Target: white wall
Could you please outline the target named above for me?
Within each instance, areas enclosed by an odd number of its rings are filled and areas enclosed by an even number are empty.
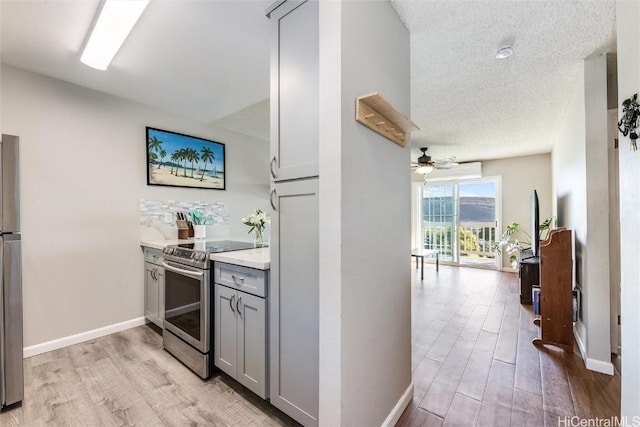
[[[138,199],[220,201],[226,203],[231,219],[233,238],[245,238],[247,229],[239,219],[253,208],[266,208],[268,203],[268,143],[216,128],[98,92],[8,66],[2,65],[2,92],[3,132],[20,136],[21,215],[23,238],[24,337],[26,347],[143,316],[143,263],[139,240]],[[147,125],[226,143],[227,191],[171,188],[146,185],[145,129]]]
[[[554,213],[557,218],[558,226],[572,228],[574,236],[574,262],[576,266],[574,270],[574,281],[578,287],[582,287],[582,255],[586,241],[586,163],[584,99],[584,73],[580,71],[573,96],[570,100],[570,107],[566,114],[559,136],[552,153],[553,180],[554,186]],[[584,320],[580,317],[575,326],[579,336],[586,337]]]
[[[575,90],[552,153],[554,192],[554,212],[558,219],[558,225],[572,229],[574,234],[574,280],[581,296],[581,306],[578,321],[575,326],[575,335],[586,362],[587,368],[613,374],[613,367],[610,360],[608,244],[608,177],[607,154],[607,131],[606,56],[587,58],[583,64]]]
[[[502,210],[501,215],[503,231],[509,223],[518,222],[524,230],[531,234],[530,226],[531,222],[530,196],[533,190],[537,190],[539,202],[539,212],[541,222],[552,215],[551,154],[539,154],[541,155],[526,156],[486,161],[482,162],[483,176],[489,177],[496,176],[502,176]],[[503,267],[510,268],[508,253],[503,255]]]
[[[410,183],[410,150],[388,140],[355,121],[355,100],[358,96],[377,91],[407,115],[410,110],[410,51],[409,34],[389,2],[342,2],[342,186],[341,214],[342,218],[342,425],[381,425],[411,384],[411,283],[408,263],[410,252],[410,194],[406,190]]]
[[[638,260],[638,242],[640,238],[640,171],[638,167],[640,160],[640,151],[629,151],[629,140],[620,134],[619,165],[620,198],[621,270],[622,386],[621,409],[622,416],[640,416],[640,310],[640,264]],[[617,12],[618,100],[620,104],[631,95],[640,92],[640,30],[638,26],[640,19],[640,3],[636,1],[626,1],[618,0],[616,4]]]
[[[610,336],[609,242],[609,193],[608,144],[613,144],[608,137],[607,59],[605,54],[590,57],[584,60],[585,81],[586,159],[586,193],[587,229],[586,256],[582,259],[585,279],[582,284],[584,301],[583,313],[587,323],[587,332],[586,347],[588,360],[586,366],[600,370],[608,370],[612,375]],[[595,361],[601,361],[607,364],[600,369],[593,365]]]

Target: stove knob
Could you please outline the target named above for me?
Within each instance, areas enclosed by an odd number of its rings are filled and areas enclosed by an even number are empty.
[[[163,253],[168,255],[172,255],[174,251],[174,248],[166,247],[163,249]]]

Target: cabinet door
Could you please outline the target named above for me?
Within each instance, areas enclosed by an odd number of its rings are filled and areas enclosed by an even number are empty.
[[[318,113],[318,69],[319,35],[318,4],[316,0],[288,1],[277,8],[270,14],[272,32],[271,61],[271,134],[272,178],[276,181],[318,176]]]
[[[151,263],[145,262],[145,317],[149,320],[158,325],[159,314],[158,312],[159,302],[158,298],[159,296],[158,277],[157,273],[158,267]]]
[[[319,282],[318,179],[276,183],[272,197],[275,208],[272,215],[270,314],[270,396],[272,404],[304,425],[317,425],[319,390],[319,313],[318,286]]]
[[[237,306],[238,324],[238,373],[237,380],[246,387],[263,398],[267,398],[266,381],[266,308],[265,299],[242,292],[237,292],[238,302]]]
[[[237,299],[235,290],[216,284],[214,291],[215,300],[214,309],[214,324],[215,330],[214,353],[214,364],[219,368],[236,379],[237,373],[237,329],[236,310]]]
[[[165,305],[165,299],[164,291],[165,293],[164,278],[164,267],[157,267],[157,271],[158,285],[157,283],[158,291],[158,321],[157,325],[162,328],[164,328],[163,321],[164,323]]]

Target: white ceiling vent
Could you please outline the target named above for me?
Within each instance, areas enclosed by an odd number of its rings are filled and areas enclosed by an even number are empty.
[[[482,174],[481,162],[472,162],[468,163],[462,163],[447,169],[436,169],[425,176],[425,182],[431,182],[453,180],[459,180],[481,178]]]

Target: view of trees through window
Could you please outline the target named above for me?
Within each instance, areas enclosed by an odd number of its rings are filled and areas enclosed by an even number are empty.
[[[496,236],[496,184],[492,181],[440,185],[427,185],[423,187],[422,200],[424,248],[440,250],[441,259],[457,262],[483,263],[488,264],[492,263],[495,258],[493,244],[498,236]]]

